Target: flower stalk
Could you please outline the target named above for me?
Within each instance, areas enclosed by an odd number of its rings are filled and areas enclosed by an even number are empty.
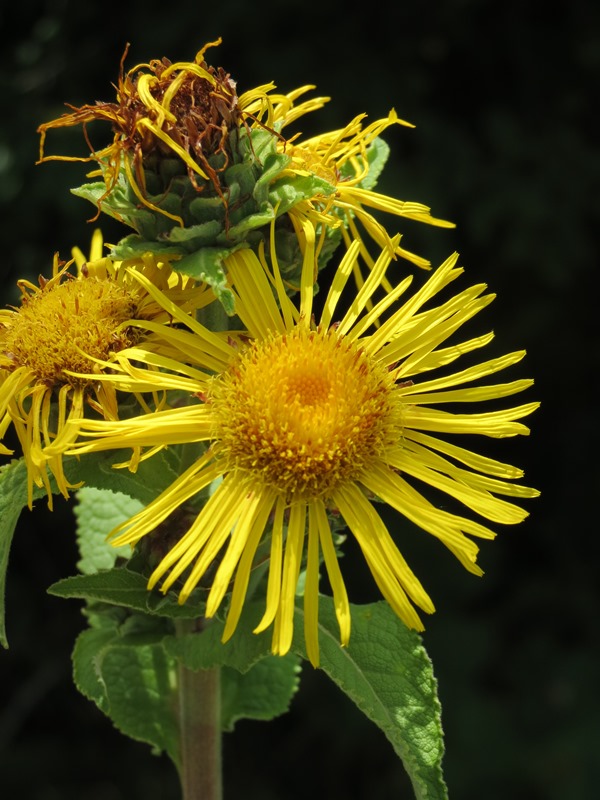
[[[221,713],[220,668],[192,671],[180,662],[178,670],[178,704],[180,731],[180,776],[183,800],[222,800]],[[178,624],[177,630],[180,636],[188,632],[186,623]]]

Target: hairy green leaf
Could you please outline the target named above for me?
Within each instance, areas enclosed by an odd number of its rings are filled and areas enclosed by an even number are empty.
[[[417,633],[408,629],[396,616],[387,603],[383,602],[361,606],[352,606],[352,634],[348,648],[339,647],[339,632],[331,599],[322,597],[319,613],[321,667],[358,707],[367,716],[382,730],[400,757],[413,784],[417,800],[448,800],[441,766],[444,749],[440,705],[437,695],[437,687],[430,660]],[[295,626],[298,632],[294,642],[294,650],[306,658],[301,634],[303,627],[303,612],[298,608]]]
[[[76,598],[94,602],[104,602],[142,612],[148,611],[146,601],[148,592],[146,579],[143,575],[124,568],[114,568],[92,574],[72,576],[61,580],[51,585],[48,590],[49,594],[67,599]]]
[[[87,486],[77,492],[77,505],[73,508],[77,523],[77,540],[81,558],[77,565],[78,569],[84,574],[91,574],[114,567],[116,560],[120,556],[127,558],[131,555],[131,546],[115,547],[107,541],[108,534],[119,524],[132,516],[143,507],[139,501],[119,492]]]
[[[23,508],[27,503],[27,472],[24,462],[20,458],[0,468],[0,642],[4,648],[8,647],[5,625],[5,599],[6,577],[10,548],[18,519]]]
[[[252,630],[257,625],[264,610],[262,603],[246,603],[234,634],[226,643],[221,642],[225,623],[218,619],[206,620],[202,630],[165,638],[163,643],[166,651],[190,670],[208,669],[217,666],[226,666],[231,667],[242,673],[246,672],[258,662],[271,653],[271,634],[267,631],[260,634],[253,634]]]
[[[48,592],[52,595],[68,599],[81,599],[91,603],[105,603],[125,609],[157,617],[191,619],[201,617],[204,611],[204,605],[198,598],[198,593],[183,605],[179,604],[174,596],[165,597],[155,590],[150,592],[147,587],[147,578],[141,574],[125,567],[117,567],[92,574],[71,576],[58,581],[49,587]]]
[[[223,731],[232,731],[236,722],[244,718],[268,721],[288,711],[291,701],[299,686],[300,660],[295,654],[289,654],[283,657],[277,656],[269,656],[258,662],[248,671],[243,673],[228,667],[223,668],[221,677],[222,699],[221,719]]]
[[[141,462],[136,472],[131,472],[126,468],[114,468],[113,464],[123,460],[123,451],[113,451],[87,454],[81,457],[67,457],[63,459],[65,474],[72,483],[84,482],[87,486],[119,492],[146,504],[155,499],[178,475],[173,455],[168,450],[162,450],[149,459]]]
[[[104,713],[108,713],[108,703],[100,669],[102,655],[105,650],[114,641],[116,631],[108,629],[89,628],[82,632],[77,638],[72,656],[73,670],[73,677],[76,688],[86,697],[94,702]]]
[[[177,765],[179,759],[179,732],[174,699],[176,687],[176,666],[174,661],[167,656],[159,643],[147,643],[142,640],[137,644],[130,638],[122,639],[116,630],[91,628],[83,632],[78,638],[73,655],[74,680],[79,690],[96,704],[109,717],[120,731],[131,738],[148,743],[159,750],[167,752]]]

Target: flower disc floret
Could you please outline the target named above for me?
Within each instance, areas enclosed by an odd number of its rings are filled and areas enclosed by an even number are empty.
[[[136,305],[134,296],[118,283],[89,278],[81,280],[68,279],[63,282],[50,282],[43,288],[30,293],[25,289],[22,306],[14,316],[2,339],[2,349],[5,355],[14,365],[28,367],[38,381],[50,387],[65,383],[80,385],[83,379],[71,375],[94,370],[94,359],[107,360],[113,351],[123,349],[134,344],[137,332],[122,325],[135,313]]]
[[[342,482],[352,480],[376,458],[394,432],[398,435],[392,382],[387,371],[366,355],[355,343],[338,336],[334,330],[309,330],[300,325],[288,333],[252,344],[221,377],[215,380],[208,394],[215,420],[214,437],[230,468],[241,470],[288,497],[325,498]]]

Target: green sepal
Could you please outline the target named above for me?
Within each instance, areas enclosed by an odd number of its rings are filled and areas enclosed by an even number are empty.
[[[124,164],[120,168],[118,176],[108,191],[105,182],[89,183],[72,190],[74,194],[91,202],[99,209],[134,229],[141,247],[150,243],[159,244],[163,253],[184,255],[204,246],[232,246],[241,242],[246,231],[263,226],[274,217],[273,204],[269,197],[269,184],[289,165],[290,157],[277,151],[277,135],[259,128],[250,132],[243,128],[229,135],[233,162],[220,173],[222,189],[217,191],[211,181],[196,177],[194,186],[188,175],[184,163],[175,159],[160,159],[145,171],[145,196],[149,205],[142,204],[130,186]],[[121,242],[114,247],[113,256],[124,259],[132,246],[129,241],[124,250]],[[218,156],[212,159],[214,168],[222,168],[222,158]]]
[[[201,248],[209,247],[218,241],[222,226],[217,220],[209,220],[184,227],[173,227],[169,235],[168,240],[176,247],[181,244],[184,252],[196,251]]]
[[[270,224],[276,219],[277,256],[282,273],[290,288],[298,285],[302,268],[302,255],[296,234],[285,215],[297,204],[315,197],[325,198],[336,192],[336,186],[316,175],[286,172],[290,157],[277,151],[277,138],[270,131],[242,129],[231,136],[234,161],[222,174],[223,195],[216,194],[209,181],[200,193],[193,186],[177,158],[166,176],[148,172],[146,183],[149,202],[183,219],[183,226],[165,215],[141,205],[129,186],[123,167],[115,185],[108,195],[104,183],[87,184],[73,192],[99,205],[105,211],[136,230],[113,247],[112,257],[125,259],[148,252],[173,258],[174,269],[210,284],[229,316],[234,313],[234,297],[225,284],[224,259],[241,247],[248,246],[256,250],[262,242],[268,241]],[[373,189],[389,155],[389,146],[377,137],[366,150],[368,172],[360,183],[361,188]],[[341,241],[342,228],[346,223],[344,215],[339,213],[339,226],[327,225],[319,259],[319,270],[325,266]],[[340,180],[354,177],[354,167],[348,162],[341,168]],[[168,190],[157,191],[161,186],[168,186]]]
[[[272,196],[271,191],[272,184],[277,181],[278,177],[288,165],[290,161],[289,157],[285,155],[276,153],[271,153],[264,159],[262,171],[256,182],[252,192],[253,198],[259,209],[263,209],[268,206],[273,207],[277,204],[278,198],[276,194]],[[285,177],[281,177],[278,181],[286,181]]]
[[[244,245],[239,245],[231,248],[205,247],[191,254],[184,257],[176,264],[177,270],[198,280],[204,281],[210,285],[228,315],[233,315],[235,311],[235,303],[233,294],[226,284],[227,279],[223,263],[225,258]]]
[[[218,195],[209,181],[205,182],[200,193],[192,184],[184,170],[178,175],[176,165],[167,170],[168,176],[147,170],[146,185],[148,203],[183,220],[183,226],[172,218],[141,204],[129,185],[124,166],[109,193],[104,182],[90,183],[73,190],[74,194],[92,202],[103,211],[136,230],[113,247],[111,256],[121,259],[131,258],[148,252],[173,259],[174,269],[210,284],[228,312],[232,313],[233,297],[223,282],[223,260],[241,246],[257,248],[262,241],[268,240],[270,225],[300,202],[315,196],[330,196],[336,187],[316,175],[285,173],[291,157],[277,151],[277,137],[271,131],[242,129],[230,135],[234,162],[221,174],[223,193]],[[290,248],[282,265],[282,271],[300,275],[302,259],[297,243],[292,257]],[[157,169],[164,171],[161,160]]]
[[[293,175],[280,178],[272,183],[269,188],[269,200],[271,204],[277,206],[277,216],[287,212],[301,201],[309,199],[318,195],[326,197],[334,193],[336,187],[323,179],[311,174],[306,175]]]
[[[256,213],[250,214],[237,223],[228,228],[227,235],[231,240],[236,241],[241,245],[244,245],[246,239],[251,232],[257,231],[270,225],[272,221],[276,218],[275,209],[269,204],[264,204],[260,211]]]
[[[259,231],[302,201],[318,196],[327,197],[335,192],[337,186],[313,174],[285,173],[290,157],[277,151],[277,137],[268,131],[255,129],[249,135],[245,128],[231,135],[234,161],[222,174],[223,194],[216,194],[210,181],[199,181],[200,193],[192,184],[181,163],[175,158],[160,162],[161,175],[147,170],[146,185],[148,202],[162,210],[158,212],[141,204],[129,185],[124,166],[109,193],[104,182],[89,183],[72,190],[74,194],[91,202],[106,213],[134,229],[136,233],[126,237],[114,247],[112,255],[117,258],[127,258],[147,251],[173,256],[190,254],[203,247],[231,248],[243,243],[249,233]],[[367,150],[368,171],[359,185],[367,190],[374,187],[389,155],[389,146],[381,139],[376,137]],[[354,177],[353,166],[347,162],[340,170],[341,180]],[[174,165],[164,176],[165,163]],[[183,221],[183,226],[174,219],[162,211],[179,218]]]
[[[349,645],[345,649],[339,646],[339,631],[332,600],[321,596],[319,610],[320,667],[357,706],[360,710],[382,730],[401,759],[412,782],[417,800],[447,800],[447,791],[442,772],[444,747],[440,704],[431,662],[423,646],[420,635],[408,629],[385,602],[363,605],[351,605],[352,631]],[[306,658],[303,636],[304,615],[301,608],[296,609],[294,651]]]

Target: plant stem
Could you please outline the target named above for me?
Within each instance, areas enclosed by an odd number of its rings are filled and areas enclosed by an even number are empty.
[[[220,667],[207,670],[190,671],[180,663],[178,675],[181,758],[180,774],[183,800],[222,800],[221,713]],[[211,330],[227,330],[229,319],[220,303],[216,301],[197,313],[198,320]],[[201,636],[201,626],[181,620],[175,624],[179,635],[194,632]]]
[[[192,671],[179,664],[179,707],[181,754],[180,774],[183,800],[221,800],[222,794],[220,672],[219,667],[208,670]]]

